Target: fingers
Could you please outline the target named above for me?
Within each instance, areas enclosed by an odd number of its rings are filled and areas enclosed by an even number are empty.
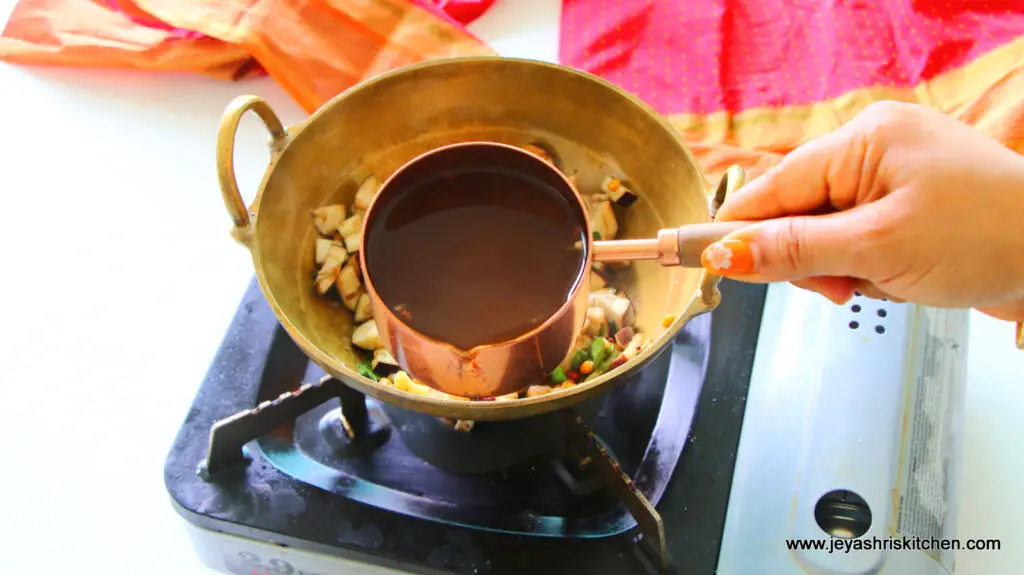
[[[870,282],[864,280],[848,277],[825,276],[808,278],[791,282],[795,287],[820,294],[837,305],[845,305],[857,294],[874,300],[886,300],[896,303],[904,303],[901,299],[893,297]],[[1024,318],[1024,302],[1021,302],[1019,311]],[[992,308],[997,313],[1004,313],[1006,310]],[[986,310],[980,310],[986,313],[990,313]],[[991,313],[988,315],[1000,316]]]
[[[868,298],[878,300],[887,300],[896,303],[902,303],[905,301],[893,296],[881,289],[871,282],[863,280],[858,280],[854,285],[856,292]]]
[[[723,220],[759,220],[789,215],[814,212],[824,207],[848,208],[854,205],[861,185],[862,165],[867,157],[860,133],[848,125],[813,140],[791,152],[775,167],[738,190],[720,209],[717,218]]]
[[[791,283],[797,287],[818,293],[825,297],[837,305],[843,305],[853,297],[858,281],[856,278],[833,276],[824,276],[820,277],[813,277],[802,280],[797,280]]]
[[[1000,320],[1016,322],[1024,321],[1024,300],[1017,300],[1017,301],[998,306],[991,307],[977,308],[980,312]]]
[[[763,221],[744,228],[709,246],[703,253],[702,262],[705,268],[714,273],[743,281],[760,282],[793,281],[814,277],[831,276],[864,278],[873,277],[873,259],[863,256],[877,246],[877,226],[885,219],[878,214],[877,202],[852,210],[824,215],[784,217]],[[839,290],[831,293],[841,299],[849,284],[827,279],[827,283],[815,282],[820,289]]]

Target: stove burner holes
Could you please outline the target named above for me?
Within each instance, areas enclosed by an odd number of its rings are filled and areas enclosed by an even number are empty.
[[[814,512],[815,520],[821,530],[830,536],[842,539],[855,539],[864,535],[870,528],[872,521],[871,511],[866,501],[856,493],[846,490],[834,490],[827,493],[820,498],[815,506]]]
[[[874,327],[874,332],[880,335],[884,334],[887,331],[883,325],[879,324]],[[884,308],[879,308],[876,312],[877,318],[883,319],[887,316],[887,312]],[[862,306],[859,304],[855,304],[850,307],[850,309],[853,313],[858,314],[863,310]],[[860,322],[855,320],[849,322],[848,327],[852,330],[857,330],[860,326]],[[855,292],[855,295],[859,296],[860,292]],[[880,300],[884,302],[888,300]]]
[[[884,308],[880,308],[875,311],[880,323],[876,325],[874,329],[876,333],[880,335],[885,333],[886,329],[881,323],[882,320],[887,317],[887,310]],[[882,301],[887,301],[886,299]]]

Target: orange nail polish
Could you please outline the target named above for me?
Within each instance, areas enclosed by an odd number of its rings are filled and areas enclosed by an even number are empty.
[[[754,260],[752,251],[749,245],[742,240],[730,239],[713,243],[704,250],[701,256],[702,265],[709,271],[718,275],[745,275],[754,272]]]

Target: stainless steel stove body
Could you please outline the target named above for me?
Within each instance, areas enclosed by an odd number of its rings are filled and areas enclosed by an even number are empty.
[[[956,509],[962,446],[968,324],[967,310],[939,310],[858,297],[846,306],[833,306],[816,295],[779,285],[768,292],[741,436],[718,569],[718,573],[940,575],[954,572]]]
[[[673,347],[636,378],[573,414],[554,414],[516,430],[482,427],[460,437],[432,418],[369,402],[333,380],[291,392],[303,381],[314,381],[319,374],[283,335],[256,286],[252,284],[168,457],[164,479],[176,508],[188,520],[199,555],[213,568],[233,574],[562,573],[888,574],[929,575],[951,572],[951,552],[790,550],[785,540],[860,542],[907,536],[952,537],[955,512],[967,315],[864,299],[842,308],[786,286],[764,288],[725,281],[721,308],[692,322]],[[501,437],[533,433],[535,450],[519,453]],[[343,431],[358,427],[357,442]]]

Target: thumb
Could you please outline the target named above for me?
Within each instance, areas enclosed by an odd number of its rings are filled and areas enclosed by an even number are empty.
[[[860,278],[870,278],[870,259],[864,255],[870,248],[878,225],[871,223],[879,221],[872,213],[876,204],[867,204],[851,210],[823,215],[794,216],[765,220],[741,229],[708,246],[702,254],[702,263],[706,269],[718,275],[743,281],[763,283],[768,282],[797,281],[807,278],[823,276],[846,276]]]

